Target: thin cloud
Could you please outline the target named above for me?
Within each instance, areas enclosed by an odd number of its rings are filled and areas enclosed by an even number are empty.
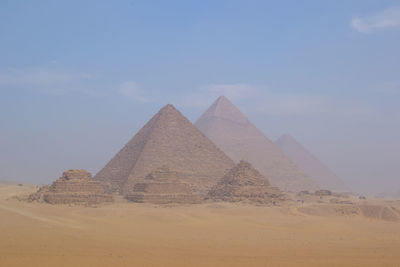
[[[57,94],[63,94],[70,92],[93,93],[91,89],[83,85],[95,76],[85,73],[73,72],[69,72],[43,68],[34,68],[20,69],[10,68],[0,72],[0,89],[26,89],[44,93]]]
[[[397,27],[400,28],[400,6],[395,6],[390,8],[389,8],[377,13],[370,15],[362,17],[354,17],[351,22],[351,26],[356,30],[362,33],[370,33],[380,29],[389,28],[393,28]]]
[[[300,114],[311,112],[315,110],[321,111],[324,107],[325,102],[323,98],[319,96],[295,94],[289,94],[271,91],[266,87],[260,87],[251,85],[249,84],[242,83],[238,84],[212,84],[201,87],[193,92],[189,95],[184,96],[183,100],[180,104],[186,107],[199,108],[203,108],[207,107],[221,95],[225,96],[233,102],[241,102],[244,106],[247,103],[252,103],[251,109],[256,109],[260,112],[271,114]]]
[[[268,114],[293,115],[307,114],[312,113],[318,113],[325,112],[327,107],[327,99],[321,96],[314,95],[298,94],[282,94],[268,91],[263,93],[265,94],[259,98],[263,100],[261,101],[254,100],[259,105],[256,105],[259,111]]]
[[[119,91],[121,95],[134,99],[135,101],[144,102],[149,102],[149,100],[142,95],[142,90],[139,85],[135,82],[131,81],[127,81],[127,82],[122,83],[119,88]]]
[[[240,84],[213,84],[201,87],[190,94],[183,97],[177,104],[181,106],[190,108],[203,109],[211,105],[213,101],[220,96],[223,95],[249,112],[256,114],[263,114],[266,116],[288,116],[292,117],[303,116],[318,116],[322,114],[340,118],[351,117],[371,117],[376,116],[377,111],[369,105],[363,103],[339,99],[335,99],[324,95],[312,94],[289,93],[276,91],[272,90],[267,87],[254,86],[248,84],[242,83]]]
[[[184,96],[182,99],[177,101],[179,105],[186,107],[203,108],[208,106],[217,98],[222,95],[228,98],[233,101],[250,98],[258,93],[258,88],[254,86],[248,84],[240,83],[235,84],[212,84],[204,86],[199,88],[189,95]]]

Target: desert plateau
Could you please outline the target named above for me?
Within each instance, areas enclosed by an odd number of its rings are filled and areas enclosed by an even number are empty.
[[[378,217],[370,218],[356,212],[352,213],[342,214],[336,203],[319,203],[310,199],[304,203],[296,202],[274,207],[258,206],[236,203],[221,202],[185,205],[162,205],[135,203],[128,203],[122,200],[93,207],[87,207],[80,205],[55,205],[20,201],[16,198],[35,192],[37,188],[33,186],[12,184],[0,184],[0,266],[399,266],[400,258],[400,222],[396,220],[386,220]],[[358,200],[373,205],[383,205],[400,209],[400,200]],[[308,214],[300,211],[306,207],[312,207],[316,210],[325,211],[321,214]],[[332,211],[326,211],[326,207],[330,207]]]

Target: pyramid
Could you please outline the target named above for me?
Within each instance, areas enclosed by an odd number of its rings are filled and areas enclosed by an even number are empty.
[[[242,201],[263,204],[275,204],[285,199],[284,195],[280,191],[279,189],[269,186],[269,182],[266,177],[262,175],[249,163],[242,160],[236,165],[224,176],[220,180],[208,193],[209,198],[219,201],[237,202]]]
[[[29,197],[30,201],[46,202],[52,204],[82,204],[86,205],[97,204],[105,202],[112,202],[113,200],[112,196],[104,194],[104,190],[100,183],[94,180],[89,172],[82,170],[68,170],[63,173],[61,177],[54,182],[51,186],[45,186],[40,188],[37,193],[33,194]]]
[[[185,118],[175,107],[169,104],[162,108],[110,161],[94,178],[101,181],[107,192],[127,195],[132,192],[134,186],[138,181],[142,181],[147,175],[156,169],[164,165],[179,173],[183,177],[182,181],[191,185],[196,192],[205,193],[216,183],[217,179],[225,174],[225,172],[233,166],[234,162]]]
[[[348,190],[341,179],[339,178],[317,158],[303,146],[299,143],[290,135],[284,134],[275,142],[285,154],[288,157],[298,166],[303,170],[315,181],[319,184],[321,188],[329,189],[335,191],[343,192]]]
[[[269,179],[272,185],[278,187],[283,190],[290,191],[313,190],[318,188],[317,184],[313,181],[289,159],[284,154],[281,150],[250,122],[245,115],[226,98],[222,96],[217,99],[205,113],[196,121],[195,126],[199,129],[217,145],[231,158],[237,162],[242,159],[248,161],[258,170]]]
[[[195,203],[199,203],[202,199],[199,194],[194,194],[189,184],[181,182],[181,180],[178,173],[169,169],[169,167],[164,165],[147,175],[144,180],[139,182],[134,185],[133,192],[126,196],[126,199],[134,202],[149,203],[159,204],[180,203],[190,204]]]

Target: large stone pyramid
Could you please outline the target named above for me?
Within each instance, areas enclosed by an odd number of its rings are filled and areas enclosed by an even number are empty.
[[[281,193],[279,189],[274,187],[270,187],[267,178],[259,173],[250,163],[242,160],[236,165],[223,177],[220,180],[209,192],[208,196],[212,199],[221,201],[236,202],[242,201],[263,204],[276,204],[281,201],[285,200],[285,196]]]
[[[303,170],[315,181],[319,184],[321,188],[329,189],[335,191],[348,191],[342,180],[339,178],[317,158],[303,146],[299,143],[290,135],[284,134],[277,140],[275,142],[285,154],[287,156],[298,166]]]
[[[101,181],[107,192],[118,193],[126,195],[132,192],[134,187],[135,183],[141,181],[150,173],[161,166],[166,165],[171,169],[178,173],[182,177],[182,181],[191,185],[196,192],[206,193],[228,169],[234,166],[234,162],[202,133],[172,105],[166,105],[139,131],[94,178]]]
[[[225,152],[231,158],[237,162],[242,159],[248,161],[258,170],[269,179],[272,185],[288,191],[314,190],[319,187],[284,154],[281,150],[250,122],[245,115],[226,98],[222,96],[217,99],[205,113],[196,121],[195,126],[199,129]]]
[[[68,170],[63,173],[61,177],[54,182],[51,186],[45,186],[39,189],[37,193],[33,194],[29,197],[30,201],[46,202],[52,204],[81,204],[86,205],[99,204],[105,202],[112,202],[113,200],[112,196],[104,194],[104,190],[100,183],[94,180],[89,172],[82,170]]]
[[[199,194],[193,193],[190,185],[181,181],[178,173],[169,169],[168,166],[162,166],[146,176],[144,180],[139,182],[134,185],[133,192],[127,195],[126,199],[134,202],[159,204],[180,203],[188,204],[199,203],[202,199]]]

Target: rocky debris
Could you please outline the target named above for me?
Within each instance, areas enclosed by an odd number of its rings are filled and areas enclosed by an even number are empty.
[[[224,175],[228,170],[234,166],[234,162],[211,141],[202,133],[172,105],[166,105],[147,123],[95,177],[95,179],[100,181],[108,193],[115,193],[125,195],[131,194],[135,184],[142,180],[157,167],[167,165],[172,169],[181,174],[183,182],[190,184],[196,191],[206,194],[212,186],[216,184],[218,178]]]
[[[304,190],[299,192],[296,194],[299,196],[311,195],[311,191],[310,193],[308,190]]]
[[[388,221],[400,221],[400,211],[395,208],[390,206],[380,205],[373,205],[348,203],[344,205],[342,204],[329,204],[311,205],[303,207],[298,208],[299,211],[306,214],[317,216],[346,216],[353,215],[362,216],[373,219]]]
[[[165,165],[150,173],[141,181],[135,184],[131,193],[127,194],[125,198],[133,202],[160,204],[168,204],[172,203],[189,204],[199,203],[202,199],[199,194],[194,193],[190,185],[181,181],[180,175],[176,171],[172,171]]]
[[[271,187],[266,177],[262,175],[247,162],[242,160],[236,165],[224,176],[220,180],[208,193],[208,198],[216,201],[239,202],[247,202],[261,204],[277,204],[285,200],[286,198],[277,187]]]
[[[314,192],[314,195],[319,196],[331,196],[332,194],[333,193],[329,190],[318,190]]]
[[[329,201],[329,203],[340,204],[345,204],[349,205],[354,204],[352,201],[339,199],[337,198],[331,198]]]
[[[248,120],[244,114],[225,97],[221,96],[209,107],[195,123],[195,126],[199,129],[230,157],[236,162],[243,159],[251,163],[262,174],[267,177],[273,186],[278,186],[281,190],[297,192],[303,190],[314,190],[318,189],[318,185],[302,170],[297,166],[281,151],[279,147],[270,140]]]
[[[29,195],[28,200],[30,202],[36,202],[34,201],[42,202],[44,201],[43,196],[44,198],[44,194],[49,192],[50,190],[50,186],[46,185],[45,186],[41,186],[36,193]]]
[[[29,196],[28,201],[35,201],[44,202],[52,204],[77,204],[88,205],[99,204],[105,202],[112,202],[113,200],[112,196],[104,194],[104,190],[100,183],[94,180],[89,172],[82,170],[68,170],[63,173],[63,175],[50,186],[43,186],[35,193]]]
[[[334,216],[332,217],[340,216],[360,215],[360,208],[354,205],[343,205],[337,204],[339,205],[331,204],[322,204],[320,205],[312,205],[298,208],[299,211],[306,214],[316,216]]]
[[[389,221],[399,221],[400,219],[400,212],[396,209],[397,208],[378,205],[370,205],[364,204],[359,206],[362,214],[366,217],[375,219],[379,219]]]

